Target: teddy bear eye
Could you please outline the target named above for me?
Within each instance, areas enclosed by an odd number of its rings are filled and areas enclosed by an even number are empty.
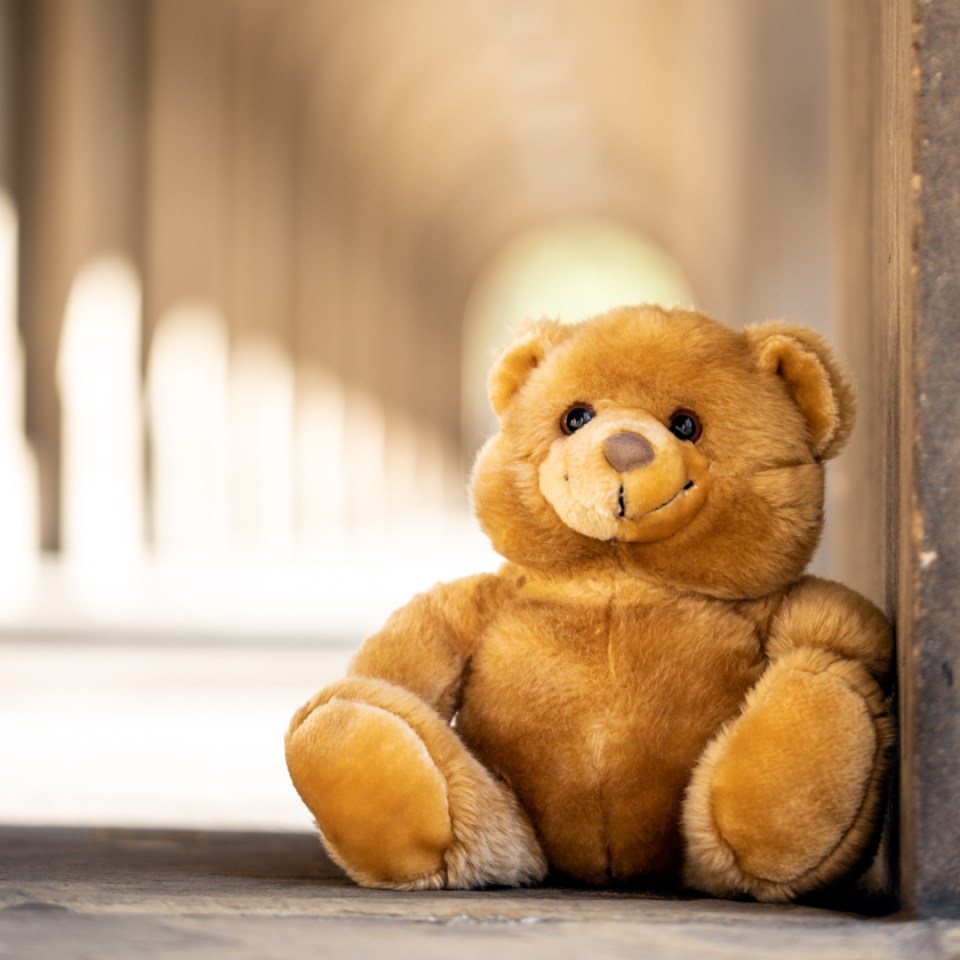
[[[570,435],[585,426],[595,415],[595,410],[587,404],[575,404],[569,408],[563,415],[560,420],[560,426],[564,434]]]
[[[681,408],[672,414],[669,425],[669,430],[682,441],[696,442],[702,434],[702,425],[696,414],[689,410]]]

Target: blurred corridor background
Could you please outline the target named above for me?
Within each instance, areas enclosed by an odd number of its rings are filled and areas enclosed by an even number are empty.
[[[464,485],[471,458],[490,427],[483,377],[495,350],[526,316],[548,314],[574,320],[620,302],[689,303],[733,325],[780,316],[833,333],[831,163],[831,5],[829,0],[79,0],[0,0],[0,617],[10,679],[49,676],[45,668],[25,666],[32,641],[67,645],[59,664],[82,670],[76,642],[271,639],[345,650],[416,589],[497,563],[471,525]],[[144,676],[177,675],[172,655],[138,666]],[[323,678],[288,665],[308,692]],[[266,668],[260,658],[244,674],[253,686]]]

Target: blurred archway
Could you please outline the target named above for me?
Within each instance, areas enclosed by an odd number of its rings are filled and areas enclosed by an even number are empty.
[[[512,239],[481,272],[469,296],[464,318],[463,395],[464,446],[469,455],[496,425],[487,405],[484,386],[489,363],[522,320],[547,316],[571,324],[619,305],[647,303],[694,306],[696,299],[682,268],[669,253],[638,232],[611,221],[575,218],[533,228]]]

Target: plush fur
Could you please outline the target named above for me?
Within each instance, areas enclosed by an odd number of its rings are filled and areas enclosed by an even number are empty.
[[[411,889],[532,883],[551,871],[588,884],[631,881],[660,886],[687,884],[709,892],[781,901],[832,884],[863,863],[876,833],[893,733],[881,688],[890,666],[891,638],[885,618],[863,598],[838,584],[803,576],[822,526],[823,461],[839,452],[853,423],[852,393],[825,342],[806,328],[766,323],[737,333],[694,312],[641,307],[617,310],[577,326],[531,323],[500,357],[490,377],[490,399],[501,426],[478,456],[471,484],[478,518],[506,563],[499,572],[447,583],[415,598],[362,646],[346,679],[326,689],[295,715],[286,739],[292,781],[314,815],[331,855],[361,884]]]

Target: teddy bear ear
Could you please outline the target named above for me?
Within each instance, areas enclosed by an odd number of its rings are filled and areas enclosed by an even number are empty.
[[[498,417],[502,416],[514,395],[551,349],[564,339],[567,329],[557,321],[542,319],[527,322],[520,327],[515,338],[501,353],[491,369],[488,380],[488,391],[491,407]]]
[[[806,419],[809,429],[812,454],[819,460],[825,460],[838,455],[848,437],[855,418],[855,397],[844,371],[824,339],[808,328],[776,322],[750,326],[744,331],[759,369],[773,373],[784,381],[793,399]]]

